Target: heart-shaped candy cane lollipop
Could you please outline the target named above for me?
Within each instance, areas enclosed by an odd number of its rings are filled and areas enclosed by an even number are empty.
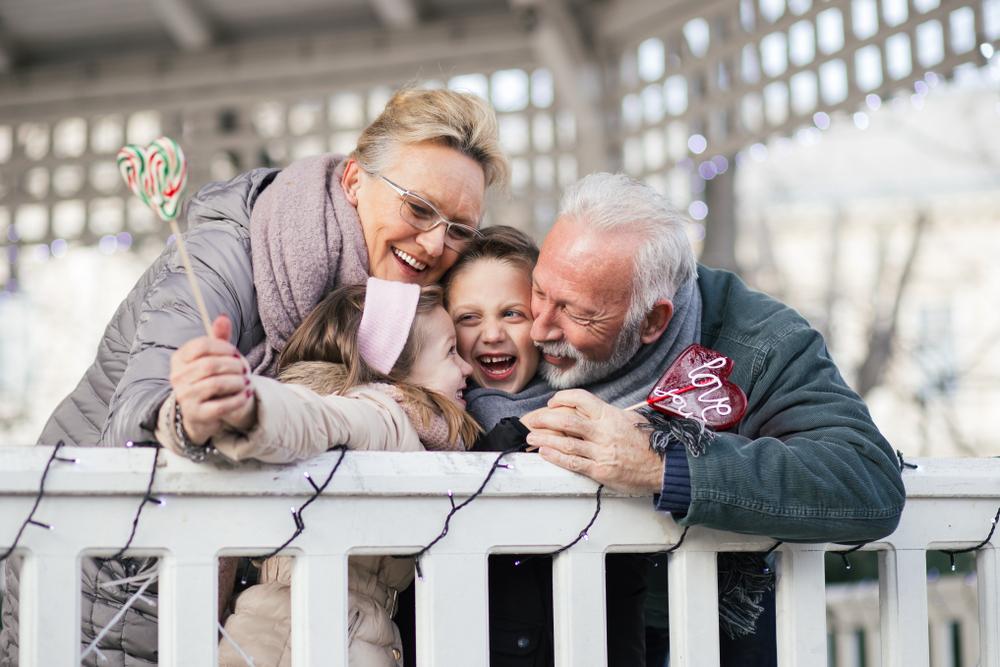
[[[168,137],[160,137],[147,147],[130,144],[119,150],[117,157],[117,165],[127,185],[140,200],[158,214],[161,219],[169,223],[197,305],[207,336],[212,337],[211,321],[176,219],[179,208],[181,194],[186,183],[187,167],[183,151],[177,143]]]
[[[129,144],[122,148],[117,154],[117,164],[124,180],[133,193],[165,221],[172,221],[176,218],[179,208],[181,194],[186,183],[187,171],[186,161],[182,150],[176,142],[168,137],[161,137],[145,147]]]
[[[716,430],[726,430],[736,425],[745,413],[747,406],[747,397],[741,388],[727,379],[734,369],[734,362],[718,352],[694,343],[684,350],[659,380],[647,398],[647,403],[658,411],[682,417],[696,419]]]

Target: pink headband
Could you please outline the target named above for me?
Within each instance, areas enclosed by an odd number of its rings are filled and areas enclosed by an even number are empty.
[[[417,285],[369,277],[367,283],[364,309],[358,333],[358,343],[360,355],[370,366],[384,375],[388,375],[402,351],[408,337],[415,315],[421,288]]]

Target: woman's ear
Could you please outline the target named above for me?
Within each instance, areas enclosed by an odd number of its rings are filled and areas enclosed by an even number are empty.
[[[358,206],[358,190],[360,187],[360,177],[362,171],[358,162],[353,158],[348,158],[345,169],[341,178],[341,186],[348,200],[354,208]]]

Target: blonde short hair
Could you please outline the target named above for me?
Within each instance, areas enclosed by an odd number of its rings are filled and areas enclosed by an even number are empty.
[[[507,182],[510,167],[500,148],[496,115],[486,101],[473,94],[441,89],[430,90],[407,87],[396,92],[388,102],[380,115],[361,133],[356,148],[350,155],[366,169],[375,173],[381,172],[392,158],[392,154],[397,145],[431,142],[450,147],[475,160],[483,170],[487,187],[504,188]]]

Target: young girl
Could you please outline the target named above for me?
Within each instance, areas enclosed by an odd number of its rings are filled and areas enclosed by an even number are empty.
[[[472,378],[482,387],[517,393],[534,377],[541,355],[529,336],[533,319],[530,308],[532,279],[531,274],[538,257],[538,248],[526,234],[512,227],[492,226],[482,230],[482,236],[469,246],[444,279],[447,306],[456,328],[459,355],[472,366]]]
[[[251,458],[268,462],[291,462],[319,454],[330,446],[344,443],[351,449],[407,451],[434,450],[463,450],[470,447],[480,429],[464,410],[463,391],[471,368],[457,355],[454,325],[442,305],[442,289],[369,278],[367,286],[342,287],[330,293],[297,328],[279,359],[279,382],[255,375],[251,380],[254,396],[250,406],[224,418],[230,429],[210,443],[223,456],[237,460]],[[412,560],[385,556],[359,556],[349,560],[349,664],[353,667],[395,667],[403,665],[399,632],[391,618],[396,592],[406,587],[414,577]],[[258,666],[290,666],[290,609],[291,557],[273,557],[263,564],[259,583],[240,594],[225,627],[228,634]],[[157,436],[166,447],[177,449],[183,444],[169,414],[161,414]],[[225,639],[218,650],[220,667],[241,666],[246,662]]]

